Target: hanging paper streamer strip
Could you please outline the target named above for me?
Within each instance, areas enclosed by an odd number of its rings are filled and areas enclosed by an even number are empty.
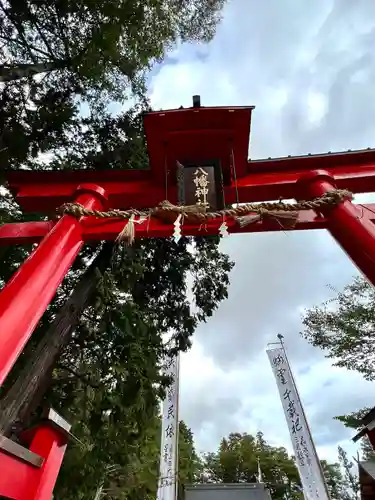
[[[330,500],[327,491],[320,465],[304,413],[301,402],[291,371],[284,348],[276,348],[267,351],[273,372],[275,376],[281,400],[288,426],[291,438],[297,465],[301,481],[305,500]]]
[[[180,213],[174,223],[174,230],[173,237],[175,242],[178,243],[178,242],[181,238],[181,222],[182,216]]]
[[[173,382],[167,390],[166,398],[163,402],[162,415],[161,444],[160,457],[159,480],[157,495],[157,500],[177,500],[178,455],[178,410],[179,388],[179,354],[169,359],[166,366],[165,373],[169,376],[173,377]]]
[[[229,236],[228,228],[227,224],[225,220],[223,220],[223,221],[219,228],[219,232],[220,236],[224,238]]]

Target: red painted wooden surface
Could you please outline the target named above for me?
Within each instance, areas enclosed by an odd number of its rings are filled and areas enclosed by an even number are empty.
[[[42,467],[35,467],[21,459],[8,454],[0,450],[0,495],[8,497],[15,500],[51,500],[54,487],[67,445],[67,439],[62,431],[46,423],[37,427],[29,448],[31,451],[45,459]]]
[[[82,182],[94,183],[102,186],[108,195],[108,206],[121,209],[132,208],[144,208],[155,206],[166,198],[165,185],[156,183],[149,171],[113,171],[81,171],[45,171],[39,172],[27,171],[9,172],[7,176],[9,187],[16,196],[21,207],[27,211],[40,211],[48,214],[55,213],[56,209],[64,203],[72,200],[77,185]],[[358,151],[335,154],[252,161],[248,162],[248,172],[246,176],[237,179],[237,186],[240,203],[276,200],[280,198],[291,199],[296,193],[296,183],[300,177],[311,170],[322,168],[334,177],[337,187],[341,189],[347,189],[355,193],[366,193],[375,192],[375,150]],[[234,182],[229,186],[224,186],[224,190],[226,203],[236,203],[236,187]],[[172,203],[177,203],[177,194],[175,185],[169,185],[168,198]]]
[[[63,216],[46,236],[25,262],[13,276],[0,293],[0,385],[2,384],[21,352],[71,265],[83,245],[82,228],[79,220],[71,216]],[[96,186],[92,185],[83,185],[77,189],[78,194],[77,201],[88,208],[101,208],[104,191]]]
[[[347,200],[333,207],[328,207],[322,210],[327,219],[327,228],[331,234],[351,259],[355,265],[359,268],[372,284],[375,285],[375,226],[373,222],[367,218],[361,215],[351,201]],[[335,189],[335,180],[325,171],[316,170],[311,172],[300,180],[299,187],[301,197],[304,197],[305,193],[311,198],[320,196]]]
[[[224,177],[230,176],[232,150],[238,178],[246,175],[251,116],[254,106],[242,107],[234,107],[205,107],[163,111],[150,113],[144,116],[144,124],[152,174],[159,184],[164,185],[166,169],[170,175],[170,184],[174,184],[174,172],[177,160],[183,163],[192,161],[201,162],[215,158],[220,159]]]
[[[41,222],[13,223],[0,226],[0,246],[29,244],[41,241],[48,233],[54,225],[53,221]],[[84,219],[81,224],[82,228],[82,237],[84,241],[114,240],[124,227],[125,221],[114,219],[98,219],[89,217]],[[170,237],[174,231],[171,223],[164,223],[157,219],[151,217],[150,221],[145,221],[141,224],[136,224],[136,237],[142,238],[161,237]],[[282,231],[284,227],[275,221],[267,220],[240,228],[232,219],[226,219],[229,233],[250,233]],[[301,211],[294,230],[302,230],[325,229],[327,225],[327,218],[319,217],[312,211]],[[182,224],[182,235],[194,235],[217,234],[222,222],[221,218],[215,221],[210,221],[206,226]],[[354,209],[358,217],[370,220],[375,220],[375,204],[365,204],[357,205],[353,204]]]

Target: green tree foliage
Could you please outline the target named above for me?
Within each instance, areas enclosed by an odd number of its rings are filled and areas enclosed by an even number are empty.
[[[350,485],[343,474],[342,465],[341,463],[337,463],[329,464],[326,460],[322,460],[321,463],[322,468],[325,478],[328,490],[331,500],[355,500],[356,498],[355,493],[350,489]]]
[[[355,471],[356,470],[356,466],[353,461],[349,460],[348,456],[344,449],[340,446],[338,446],[338,453],[339,461],[341,468],[344,472],[344,493],[346,490],[346,493],[348,500],[351,500],[352,498],[357,499],[359,492],[359,484],[358,477]]]
[[[179,482],[180,486],[197,482],[201,474],[202,468],[202,463],[200,458],[197,454],[195,450],[193,433],[186,425],[184,422],[180,422],[179,429]]]
[[[46,154],[59,157],[76,139],[75,146],[82,145],[77,139],[83,125],[89,137],[91,128],[96,126],[90,113],[86,120],[82,120],[82,113],[87,115],[87,107],[101,119],[108,106],[115,110],[113,101],[118,101],[117,109],[121,109],[125,100],[134,97],[142,103],[146,102],[144,80],[145,72],[156,61],[160,60],[177,41],[208,41],[213,37],[225,0],[104,0],[100,2],[65,0],[0,0],[0,80],[7,81],[0,91],[0,169],[19,167],[37,159],[44,153],[43,161],[47,160]],[[127,158],[117,150],[115,160],[123,166]],[[49,70],[35,78],[31,75],[42,70]]]
[[[35,169],[52,168],[56,169],[71,168],[89,168],[93,169],[114,168],[147,168],[147,162],[145,153],[141,119],[141,113],[149,109],[146,103],[114,116],[96,102],[98,109],[94,112],[83,114],[74,94],[62,87],[56,86],[49,88],[48,82],[33,81],[28,85],[18,82],[6,85],[0,94],[0,118],[3,125],[3,130],[0,136],[0,157],[2,161],[1,169],[31,168]],[[137,151],[142,148],[143,154]]]
[[[373,367],[373,353],[374,347],[373,334],[375,327],[375,288],[362,277],[357,277],[340,292],[336,292],[336,298],[306,311],[303,318],[304,330],[301,335],[311,344],[322,349],[328,358],[333,361],[333,365],[355,371],[363,375],[365,379],[371,381],[375,380],[375,371]],[[345,416],[336,417],[348,427],[360,429],[360,420],[371,408],[364,408]],[[363,452],[365,456],[370,456],[372,449],[365,437],[362,441]]]
[[[321,465],[326,482],[329,494],[332,500],[341,499],[341,490],[342,474],[340,469],[340,465],[338,463],[330,464],[325,460],[321,460]]]
[[[289,456],[285,448],[272,446],[267,443],[261,432],[254,436],[247,434],[231,433],[227,438],[223,438],[216,452],[204,455],[202,480],[210,482],[226,482],[230,483],[243,482],[256,482],[258,474],[258,459],[262,473],[263,480],[270,491],[273,499],[285,499],[287,494],[291,498],[302,498],[300,491],[300,483],[297,469],[293,458]]]
[[[226,438],[222,439],[216,452],[205,454],[203,458],[200,482],[229,483],[245,482],[250,483],[258,481],[258,460],[261,469],[263,481],[270,492],[273,499],[303,499],[300,480],[294,457],[289,455],[284,447],[275,447],[268,444],[262,433],[258,432],[256,436],[246,434],[232,433]],[[353,464],[348,459],[344,450],[339,447],[339,463],[330,464],[324,460],[320,462],[332,500],[356,500],[356,494],[358,490],[358,481],[353,471]]]
[[[207,41],[213,38],[224,0],[164,0],[160,1],[140,0],[104,0],[100,2],[65,0],[0,0],[0,56],[3,66],[0,74],[5,81],[12,75],[16,76],[55,69],[49,76],[54,83],[64,81],[81,94],[93,93],[103,96],[106,92],[112,98],[123,100],[129,83],[136,84],[142,70],[148,68],[153,61],[162,59],[166,52],[177,40],[188,41]]]
[[[374,307],[375,303],[375,289],[363,278],[358,277],[350,284],[346,286],[342,292],[338,292],[336,298],[319,306],[314,307],[306,312],[303,319],[303,323],[305,328],[301,335],[313,345],[319,347],[325,351],[326,357],[333,360],[333,365],[360,372],[368,380],[375,380],[375,373],[373,366],[373,333],[375,325]]]
[[[354,471],[355,466],[353,462],[349,460],[346,452],[342,447],[338,446],[338,462],[330,464],[325,460],[320,461],[325,478],[328,490],[331,500],[357,500],[359,491],[359,485],[358,478]]]
[[[142,439],[138,441],[136,445],[128,448],[129,455],[126,464],[121,465],[115,462],[109,462],[101,470],[101,474],[91,475],[92,487],[86,490],[86,494],[92,496],[83,496],[82,491],[78,485],[73,493],[69,481],[80,479],[81,475],[77,474],[76,467],[72,467],[70,471],[61,478],[55,493],[56,498],[76,499],[81,498],[94,498],[95,493],[100,489],[105,498],[133,500],[154,500],[156,496],[159,473],[160,441],[161,423],[160,416],[151,417],[145,433]],[[179,425],[179,472],[178,476],[179,488],[181,495],[185,485],[193,483],[199,474],[200,468],[200,462],[194,448],[193,436],[191,431],[182,420]],[[73,464],[80,459],[86,469],[90,470],[86,465],[88,460],[92,460],[93,454],[76,444],[70,447],[68,453],[78,455],[74,461],[69,460],[68,463]]]
[[[336,419],[340,421],[347,427],[358,431],[362,429],[361,419],[369,412],[371,408],[365,407],[358,411],[351,413],[347,415],[337,416]],[[363,459],[367,460],[375,457],[372,445],[367,437],[363,437],[361,440],[361,450]]]
[[[0,150],[1,170],[25,167],[32,168],[34,161],[42,155],[47,158],[46,154],[56,154],[66,149],[80,126],[82,119],[79,115],[79,107],[75,101],[75,94],[63,85],[51,85],[44,81],[31,81],[28,85],[18,82],[7,84],[0,91],[0,119],[2,126],[0,138]]]

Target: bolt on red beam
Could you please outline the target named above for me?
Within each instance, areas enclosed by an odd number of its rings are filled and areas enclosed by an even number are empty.
[[[18,270],[0,293],[0,386],[1,386],[56,292],[63,279],[81,248],[84,242],[82,228],[79,220],[74,217],[66,215],[62,217]],[[103,189],[95,185],[80,185],[77,190],[76,202],[89,209],[102,209],[105,198],[105,193]]]

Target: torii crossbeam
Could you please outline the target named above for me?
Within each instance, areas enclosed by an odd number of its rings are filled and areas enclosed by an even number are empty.
[[[57,209],[67,202],[74,202],[85,216],[90,210],[99,210],[101,217],[75,217],[65,210],[65,215],[44,222],[25,222],[0,226],[0,245],[40,243],[0,293],[0,386],[12,367],[56,292],[57,289],[85,242],[90,240],[114,240],[124,228],[124,218],[103,216],[103,211],[133,209],[135,222],[135,237],[172,237],[174,226],[170,217],[156,216],[154,211],[141,222],[134,211],[158,206],[164,199],[176,205],[203,207],[219,216],[194,220],[194,217],[181,218],[181,233],[184,235],[218,234],[224,224],[229,233],[274,231],[286,229],[277,217],[263,217],[259,214],[258,221],[242,227],[237,218],[222,211],[229,206],[283,199],[309,200],[338,194],[337,190],[347,190],[353,194],[375,192],[375,149],[252,161],[247,160],[251,117],[254,107],[201,108],[199,99],[192,108],[149,113],[144,120],[147,143],[151,167],[148,170],[101,171],[25,171],[10,172],[7,175],[8,186],[24,211],[55,214]],[[375,286],[375,205],[354,205],[347,195],[338,199],[332,205],[311,205],[315,210],[299,210],[293,229],[327,229],[355,263]]]

